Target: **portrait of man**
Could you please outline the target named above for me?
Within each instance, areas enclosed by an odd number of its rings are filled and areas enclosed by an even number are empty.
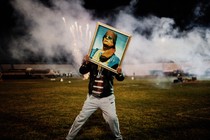
[[[116,68],[121,65],[122,59],[123,57],[130,38],[130,36],[124,33],[123,33],[112,27],[101,23],[98,23],[95,35],[94,40],[90,49],[89,52],[90,61],[100,66],[110,70],[114,72],[116,72]]]
[[[115,44],[116,46],[117,35],[114,31],[110,30],[109,29],[103,37],[102,42],[103,44],[102,49],[98,49],[98,48],[92,50],[91,55],[90,53],[90,58],[95,59],[95,60],[103,63],[103,64],[115,69],[116,69],[120,61],[120,60],[116,55],[115,53],[116,49]]]

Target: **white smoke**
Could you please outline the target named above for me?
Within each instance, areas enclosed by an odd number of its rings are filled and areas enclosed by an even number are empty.
[[[173,61],[176,63],[190,62],[190,67],[195,74],[202,74],[210,66],[205,63],[210,60],[210,29],[196,27],[192,30],[187,32],[181,31],[173,25],[175,25],[173,18],[160,18],[153,16],[143,17],[134,17],[131,11],[135,10],[135,0],[133,0],[129,6],[121,8],[115,17],[116,17],[115,28],[132,35],[131,41],[126,52],[123,64],[126,66],[126,64],[137,65],[144,63],[154,63],[162,60]],[[53,56],[57,53],[61,53],[54,47],[59,46],[64,50],[73,54],[73,59],[76,63],[80,64],[82,57],[87,54],[90,46],[90,40],[91,40],[95,30],[96,22],[100,21],[103,22],[109,22],[107,18],[101,19],[93,19],[92,13],[84,8],[81,0],[74,0],[70,1],[62,0],[57,1],[53,0],[51,1],[53,5],[51,8],[45,6],[39,2],[31,0],[14,0],[13,5],[17,11],[21,13],[24,17],[29,29],[30,39],[26,37],[14,41],[12,50],[14,57],[23,59],[25,55],[23,50],[28,49],[36,53],[42,50],[46,56]],[[21,44],[21,48],[17,48],[17,44]],[[196,7],[196,13],[200,10]],[[130,68],[124,68],[129,72]],[[188,69],[187,67],[182,69]]]
[[[17,11],[21,13],[24,17],[24,21],[26,21],[27,28],[29,28],[29,36],[24,37],[18,40],[15,40],[13,45],[14,47],[12,50],[15,58],[20,58],[24,59],[25,54],[21,51],[27,49],[35,53],[39,53],[41,51],[46,56],[52,56],[62,52],[59,50],[63,50],[68,52],[72,52],[74,59],[71,61],[76,61],[76,63],[80,63],[83,56],[81,53],[87,53],[90,44],[91,32],[95,27],[96,21],[91,20],[91,16],[82,6],[80,1],[72,1],[68,2],[64,0],[58,1],[54,0],[52,4],[53,4],[52,8],[47,7],[38,1],[34,1],[30,0],[27,1],[23,0],[17,0],[13,2],[13,4]],[[21,44],[21,48],[16,48],[17,44]],[[56,47],[59,46],[60,48]]]
[[[173,19],[169,18],[159,18],[154,16],[150,16],[143,18],[136,18],[129,12],[123,10],[119,13],[116,25],[117,28],[125,30],[127,32],[132,33],[132,40],[129,46],[125,60],[124,64],[129,64],[138,65],[146,63],[151,63],[163,61],[167,62],[172,61],[176,63],[181,66],[183,70],[185,70],[190,73],[193,73],[197,75],[203,75],[206,69],[210,68],[210,29],[200,27],[196,27],[191,30],[187,32],[181,31],[177,28],[174,27],[175,23]],[[146,32],[149,31],[149,33]]]

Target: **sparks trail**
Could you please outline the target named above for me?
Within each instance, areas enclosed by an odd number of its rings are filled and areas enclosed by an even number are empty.
[[[73,23],[68,23],[65,18],[66,17],[62,17],[64,24],[66,30],[69,35],[70,39],[70,45],[73,45],[73,49],[71,50],[74,57],[74,59],[78,65],[80,62],[80,61],[82,58],[87,52],[88,48],[90,45],[92,34],[90,30],[89,24],[88,23],[85,25],[78,24],[78,22],[76,21]]]
[[[90,30],[89,24],[87,22],[86,26],[78,24],[78,23],[76,20],[73,24],[69,24],[69,27],[68,27],[68,23],[66,21],[65,17],[62,17],[62,18],[64,22],[65,28],[68,28],[68,31],[69,29],[71,40],[73,37],[73,43],[75,47],[81,47],[79,48],[83,47],[84,43],[86,45],[84,46],[89,46],[90,44],[90,42],[92,34]]]

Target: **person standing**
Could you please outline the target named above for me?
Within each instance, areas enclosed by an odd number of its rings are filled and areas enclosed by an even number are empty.
[[[83,60],[83,62],[80,68],[79,67],[79,72],[82,74],[90,73],[88,89],[88,94],[87,98],[84,103],[82,109],[78,115],[75,119],[72,125],[66,138],[66,140],[73,140],[76,136],[80,130],[81,128],[88,119],[97,109],[101,109],[103,117],[108,124],[116,140],[121,140],[123,139],[120,131],[120,127],[118,117],[116,111],[115,99],[114,92],[113,81],[115,77],[118,81],[123,81],[125,77],[120,66],[118,66],[115,68],[117,72],[118,73],[114,73],[95,64],[89,61],[89,57],[90,56],[86,55]]]

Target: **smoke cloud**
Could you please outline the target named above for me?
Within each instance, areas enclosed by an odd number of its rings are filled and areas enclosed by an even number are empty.
[[[72,64],[80,65],[83,56],[88,53],[91,41],[95,30],[96,22],[112,23],[115,28],[132,35],[131,41],[126,52],[123,64],[124,70],[129,74],[133,73],[132,69],[125,66],[128,65],[138,65],[148,63],[154,63],[166,61],[172,61],[182,66],[183,69],[194,73],[200,75],[204,73],[206,69],[210,68],[209,59],[210,61],[210,31],[208,28],[196,27],[189,31],[180,31],[178,27],[176,27],[173,19],[169,18],[160,18],[155,16],[141,17],[134,17],[132,13],[135,9],[135,0],[132,1],[129,6],[118,8],[118,12],[114,15],[116,21],[110,21],[114,18],[108,18],[98,19],[93,16],[93,11],[90,11],[84,8],[82,0],[69,1],[63,0],[55,1],[57,0],[52,0],[52,5],[48,7],[37,1],[29,0],[28,1],[22,0],[16,0],[12,3],[16,10],[24,19],[27,30],[27,35],[18,39],[14,39],[11,45],[13,57],[18,59],[23,60],[32,54],[43,56],[42,60],[47,62],[54,61],[47,58],[61,59],[62,61],[64,56],[69,59],[65,60]],[[199,14],[199,16],[204,13],[199,13],[200,5],[195,10],[195,16]]]
[[[43,61],[54,62],[48,58],[53,58],[57,61],[62,61],[65,57],[69,58],[67,61],[72,64],[76,64],[81,63],[81,58],[85,52],[86,54],[90,45],[91,33],[92,31],[93,33],[96,22],[97,21],[91,20],[91,16],[82,6],[81,1],[72,1],[68,2],[64,0],[59,1],[53,0],[51,8],[47,7],[40,2],[31,0],[27,1],[23,0],[13,1],[14,8],[24,17],[25,24],[27,27],[27,34],[19,39],[14,41],[12,45],[13,47],[11,50],[14,57],[18,59],[23,60],[29,57],[28,55],[34,54],[43,56]],[[32,53],[26,53],[30,51]]]

